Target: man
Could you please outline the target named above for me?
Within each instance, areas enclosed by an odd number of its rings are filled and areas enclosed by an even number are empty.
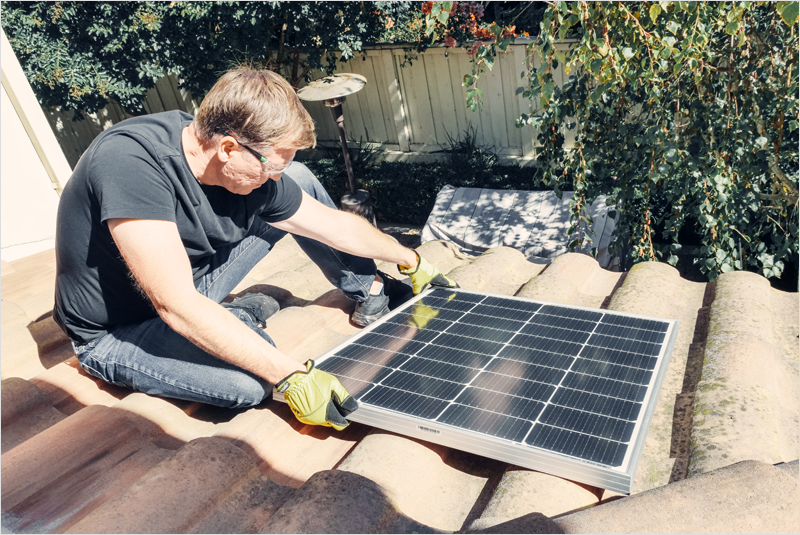
[[[263,327],[268,316],[278,308],[267,296],[251,295],[220,307],[220,302],[287,232],[295,235],[300,246],[334,284],[356,303],[352,321],[365,326],[388,312],[388,299],[372,259],[396,263],[409,273],[417,293],[429,284],[456,285],[413,251],[402,246],[355,215],[338,211],[315,177],[301,164],[291,163],[297,150],[315,145],[314,124],[286,80],[269,71],[240,68],[225,74],[206,96],[195,117],[175,111],[126,120],[99,135],[80,160],[60,199],[56,238],[57,269],[55,319],[71,339],[82,368],[105,381],[156,395],[232,407],[248,407],[260,403],[277,384],[301,422],[346,427],[345,416],[357,406],[335,378],[314,368],[311,360],[304,366],[277,350]]]

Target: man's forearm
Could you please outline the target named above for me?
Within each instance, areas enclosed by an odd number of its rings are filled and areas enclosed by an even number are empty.
[[[394,263],[405,266],[412,267],[417,264],[417,257],[415,252],[401,245],[395,240],[374,227],[363,218],[354,214],[329,208],[304,193],[302,205],[291,218],[280,222],[270,223],[276,228],[319,241],[333,248],[356,256]]]
[[[347,212],[338,212],[341,218],[341,230],[339,236],[333,243],[328,243],[334,248],[353,255],[370,258],[380,261],[385,261],[408,267],[416,265],[417,261],[417,254],[412,250],[403,246],[393,238],[385,234],[361,217]]]
[[[226,309],[201,294],[197,294],[181,303],[160,311],[161,318],[174,330],[207,352],[236,366],[251,372],[274,384],[293,372],[305,369],[302,365],[278,350],[254,332]]]

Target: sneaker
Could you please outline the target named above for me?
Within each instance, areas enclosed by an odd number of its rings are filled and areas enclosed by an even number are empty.
[[[260,328],[266,328],[266,320],[280,310],[280,306],[276,300],[270,296],[259,293],[251,293],[235,298],[231,303],[221,303],[222,306],[229,309],[234,308],[242,309],[249,313]]]
[[[351,316],[351,321],[357,325],[365,327],[389,313],[389,297],[384,294],[384,288],[382,288],[379,294],[369,294],[366,300],[362,302],[356,302],[355,308]]]
[[[413,287],[382,272],[377,272],[383,282],[383,286],[379,294],[370,294],[364,302],[356,303],[355,309],[351,316],[351,320],[357,325],[364,327],[376,321],[387,314],[392,310],[404,303],[413,296]]]

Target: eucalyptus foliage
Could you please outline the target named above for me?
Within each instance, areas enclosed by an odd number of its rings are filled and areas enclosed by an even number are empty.
[[[571,204],[573,248],[589,237],[576,232],[581,221],[592,222],[586,210],[599,195],[606,195],[621,211],[613,246],[616,254],[627,257],[627,263],[661,259],[675,265],[687,235],[695,234],[702,245],[693,253],[694,261],[712,281],[719,273],[743,269],[758,271],[766,277],[780,277],[786,261],[798,262],[798,2],[551,2],[543,17],[539,38],[529,46],[539,61],[521,75],[528,83],[517,91],[537,104],[538,112],[519,118],[517,126],[532,125],[539,133],[538,162],[543,181],[558,193],[565,189],[576,191]],[[493,64],[476,55],[472,74],[465,76],[465,85],[474,85],[477,75]],[[553,75],[562,63],[570,78],[560,87]],[[574,130],[575,144],[567,151],[565,131]],[[506,45],[497,28],[495,41],[484,48]]]
[[[238,64],[251,63],[279,72],[296,87],[314,69],[332,73],[337,62],[353,59],[365,44],[379,40],[392,18],[401,19],[408,6],[389,2],[210,2],[158,2],[15,2],[9,1],[1,3],[2,26],[42,104],[93,113],[114,99],[133,114],[141,114],[146,93],[164,74],[175,73],[194,96],[202,97],[224,71]]]
[[[678,261],[679,233],[685,224],[692,223],[702,243],[695,260],[712,280],[718,273],[741,269],[759,270],[765,277],[780,276],[786,260],[798,261],[798,68],[797,3],[753,2],[557,2],[545,13],[540,38],[534,46],[544,59],[540,68],[528,72],[530,85],[523,95],[541,102],[541,113],[520,120],[540,129],[540,162],[546,166],[545,181],[557,189],[574,188],[573,223],[590,218],[585,210],[599,194],[607,194],[622,207],[623,215],[615,246],[632,253],[634,261],[664,259],[673,265]],[[569,81],[558,90],[551,73],[562,62],[570,74]],[[574,149],[566,152],[561,125],[571,125],[577,130]],[[576,41],[568,46],[556,46],[556,41],[569,35]],[[659,250],[659,240],[672,242]]]

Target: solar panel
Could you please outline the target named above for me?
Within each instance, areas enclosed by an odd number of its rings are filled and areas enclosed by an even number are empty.
[[[317,366],[337,377],[361,405],[348,419],[618,492],[629,493],[677,334],[678,322],[601,310],[568,306],[470,291],[435,288],[427,291],[316,360]]]

